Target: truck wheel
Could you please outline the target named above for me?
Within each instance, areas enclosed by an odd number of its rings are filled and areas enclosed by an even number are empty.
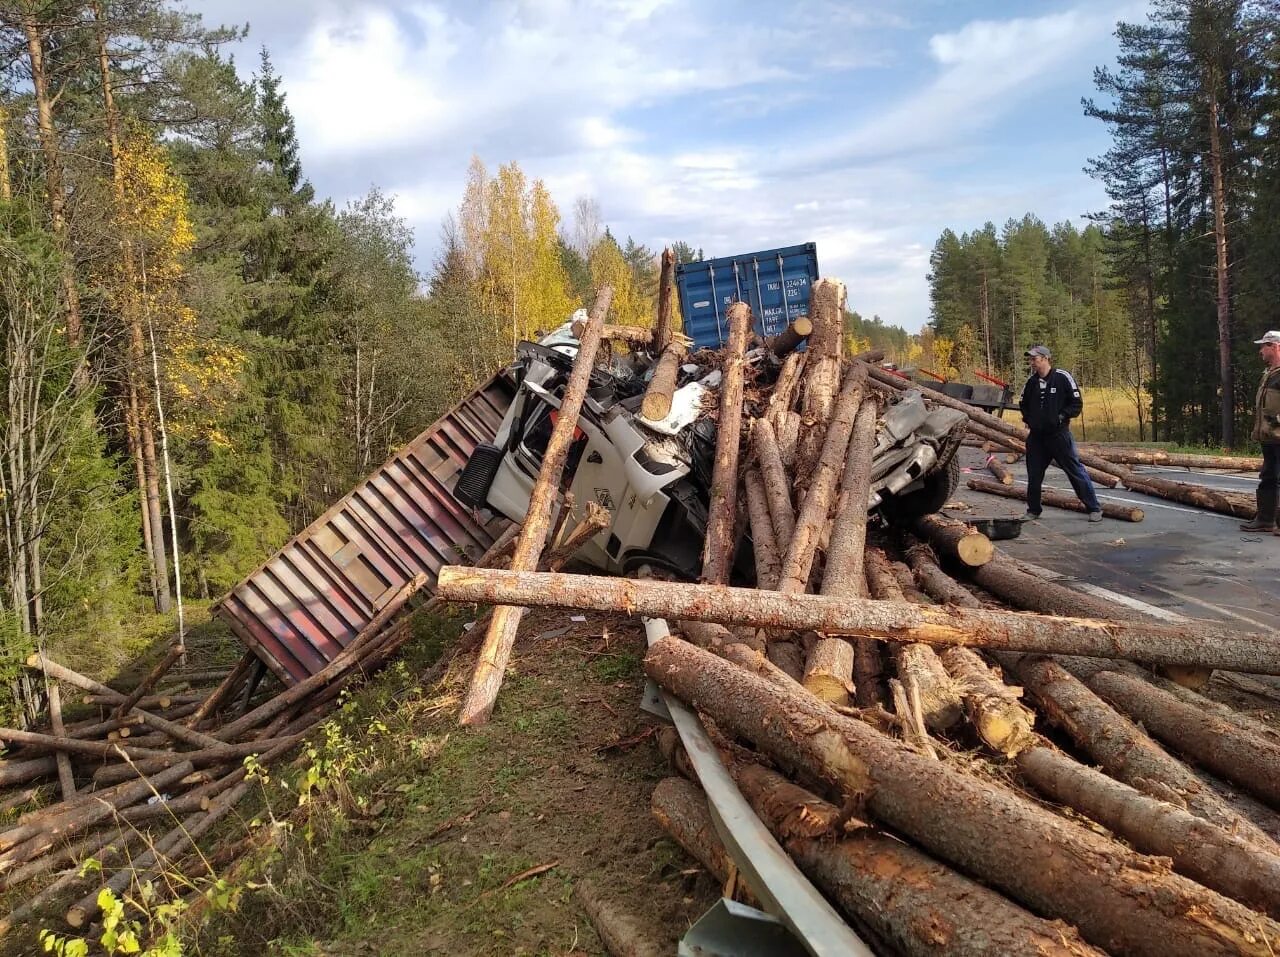
[[[887,518],[894,523],[904,522],[939,511],[953,495],[960,483],[960,471],[959,456],[953,453],[945,467],[936,471],[924,480],[923,487],[903,497],[894,497],[886,500],[882,508]]]

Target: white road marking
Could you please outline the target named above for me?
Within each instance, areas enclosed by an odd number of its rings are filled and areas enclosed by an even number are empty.
[[[1169,621],[1187,621],[1187,617],[1176,612],[1155,606],[1136,598],[1112,591],[1103,587],[1081,581],[1073,576],[1053,571],[1019,559],[1021,565],[1038,575],[1050,579],[1071,579],[1078,589],[1109,601],[1135,609],[1158,619]]]

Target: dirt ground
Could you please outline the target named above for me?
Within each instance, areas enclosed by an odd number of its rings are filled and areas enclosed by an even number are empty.
[[[492,721],[480,729],[458,729],[455,718],[473,659],[460,659],[437,687],[419,689],[403,667],[380,679],[383,707],[372,701],[343,719],[354,748],[362,736],[390,738],[381,755],[350,774],[344,824],[308,822],[308,843],[285,855],[283,868],[268,869],[232,920],[217,922],[205,936],[201,952],[287,955],[476,954],[562,955],[604,953],[591,925],[571,896],[575,882],[587,878],[650,929],[653,940],[674,952],[676,941],[719,895],[719,888],[659,829],[648,808],[653,787],[669,773],[654,744],[655,720],[641,711],[643,632],[637,623],[592,616],[577,623],[564,611],[534,610],[529,613]]]

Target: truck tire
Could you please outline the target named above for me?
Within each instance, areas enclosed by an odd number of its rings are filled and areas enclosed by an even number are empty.
[[[925,479],[922,488],[905,496],[887,499],[882,508],[891,523],[900,523],[940,511],[960,485],[960,468],[959,457],[954,450],[944,467],[937,470]]]

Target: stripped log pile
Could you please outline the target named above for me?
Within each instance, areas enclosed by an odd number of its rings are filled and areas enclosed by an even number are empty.
[[[749,315],[735,308],[720,409],[715,481],[701,583],[449,567],[439,574],[439,595],[457,601],[518,606],[552,606],[667,619],[675,634],[651,644],[644,670],[661,688],[703,715],[739,788],[793,859],[878,954],[1269,955],[1280,949],[1280,739],[1268,725],[1157,676],[1149,666],[1280,675],[1280,638],[1198,622],[1167,624],[1034,577],[964,524],[933,515],[893,529],[867,523],[867,482],[877,414],[897,381],[823,343],[824,308],[815,308],[808,354],[788,357],[774,389],[742,391],[731,382]],[[719,880],[741,886],[741,875],[715,833],[703,794],[693,781],[671,778],[653,793],[654,816]],[[755,577],[729,562],[748,532]],[[660,736],[676,774],[691,767],[670,736]],[[1094,468],[1117,467],[1091,455]]]

